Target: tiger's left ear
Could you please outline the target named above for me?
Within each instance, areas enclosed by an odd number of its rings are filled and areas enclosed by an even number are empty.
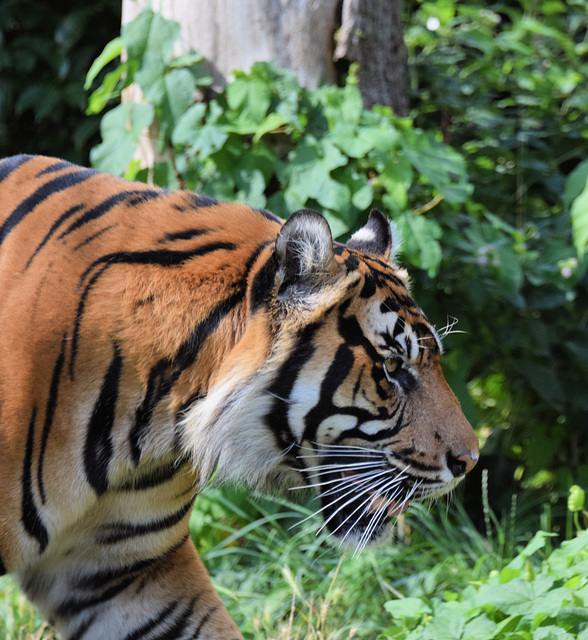
[[[383,213],[376,209],[372,209],[369,215],[366,225],[353,234],[346,244],[348,247],[376,257],[380,257],[388,261],[392,259],[400,243],[397,238],[393,235],[391,226],[389,221]]]
[[[311,288],[321,282],[336,268],[331,231],[327,221],[318,212],[310,210],[301,210],[292,214],[284,224],[276,240],[275,247],[275,253],[278,263],[278,275],[281,281],[281,290],[291,287],[300,288]]]

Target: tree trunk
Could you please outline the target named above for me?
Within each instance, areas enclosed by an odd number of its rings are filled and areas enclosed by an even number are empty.
[[[197,50],[208,60],[216,88],[222,88],[234,69],[248,70],[255,61],[273,61],[278,67],[292,69],[297,76],[301,85],[307,88],[316,88],[320,82],[334,83],[335,71],[332,56],[332,46],[338,0],[213,0],[156,0],[151,3],[154,10],[159,11],[164,17],[178,21],[181,26],[181,34],[177,53],[185,53],[191,50]],[[123,23],[130,22],[150,0],[123,0]]]
[[[359,85],[366,107],[378,104],[391,106],[398,115],[407,115],[407,104],[404,69],[406,61],[401,14],[402,0],[153,0],[150,5],[165,17],[181,23],[181,35],[175,50],[179,54],[197,49],[209,62],[216,89],[224,86],[234,69],[248,70],[253,63],[259,61],[272,61],[279,67],[293,70],[302,86],[312,89],[322,82],[334,83],[337,76],[335,60],[359,64]],[[123,23],[129,22],[148,4],[150,0],[122,0]],[[334,52],[335,32],[340,26],[337,47]]]
[[[359,86],[365,106],[369,108],[376,104],[391,106],[396,115],[405,116],[408,111],[408,103],[406,91],[405,69],[407,56],[403,36],[402,9],[402,0],[343,0],[342,23],[334,56],[336,60],[343,59],[359,63]]]

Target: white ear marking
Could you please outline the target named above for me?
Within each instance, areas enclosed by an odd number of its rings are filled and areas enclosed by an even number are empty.
[[[376,209],[372,209],[366,225],[353,234],[347,244],[350,248],[361,251],[370,255],[382,258],[388,261],[392,259],[393,255],[393,250],[397,248],[398,244],[389,221],[384,214]]]

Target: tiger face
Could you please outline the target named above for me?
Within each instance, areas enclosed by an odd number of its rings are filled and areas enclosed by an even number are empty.
[[[315,490],[320,499],[324,527],[339,540],[359,548],[386,538],[392,530],[391,518],[404,512],[411,501],[434,498],[452,490],[478,460],[478,442],[439,366],[442,347],[435,331],[408,292],[406,274],[388,261],[393,240],[389,223],[381,213],[373,210],[367,224],[344,245],[333,243],[327,223],[317,212],[300,211],[289,218],[277,237],[273,260],[267,261],[256,277],[267,284],[250,301],[254,319],[259,314],[267,335],[274,335],[265,364],[244,379],[236,374],[234,384],[226,386],[219,397],[209,397],[210,405],[225,407],[203,439],[207,399],[188,413],[184,421],[187,448],[206,453],[196,456],[200,470],[216,468],[222,476],[240,479],[270,491],[305,487]],[[256,351],[260,335],[251,334],[252,345],[241,344],[240,351]],[[218,443],[213,434],[224,434]]]

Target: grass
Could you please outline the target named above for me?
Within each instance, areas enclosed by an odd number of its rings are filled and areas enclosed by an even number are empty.
[[[354,557],[352,550],[339,550],[322,535],[316,536],[318,517],[297,524],[312,512],[310,506],[292,504],[280,499],[254,499],[236,489],[224,488],[201,494],[191,520],[191,530],[215,585],[246,640],[374,640],[390,623],[390,616],[383,605],[392,598],[425,597],[448,590],[459,592],[472,582],[503,566],[510,558],[504,556],[505,549],[516,546],[505,542],[506,534],[501,528],[491,541],[477,531],[458,502],[449,507],[443,503],[429,511],[423,507],[413,506],[397,528],[397,541]],[[0,636],[10,640],[53,640],[56,636],[19,592],[9,577],[0,578]]]

